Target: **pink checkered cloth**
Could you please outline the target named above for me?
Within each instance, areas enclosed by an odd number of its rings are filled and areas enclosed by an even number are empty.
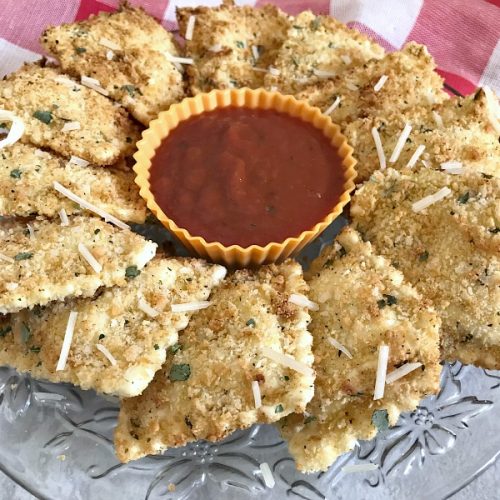
[[[500,0],[363,0],[244,0],[237,2],[259,6],[265,3],[273,3],[292,15],[308,9],[320,14],[329,14],[373,37],[389,51],[400,49],[407,41],[413,40],[427,45],[448,85],[462,94],[469,94],[478,86],[489,86],[500,96]],[[59,24],[87,18],[92,13],[115,10],[120,0],[2,0],[0,14],[0,77],[18,68],[22,62],[36,60],[42,52],[38,39],[41,32],[48,24]],[[221,2],[217,0],[131,0],[131,4],[143,6],[150,14],[161,20],[166,29],[176,29],[175,10],[176,6],[215,5]]]

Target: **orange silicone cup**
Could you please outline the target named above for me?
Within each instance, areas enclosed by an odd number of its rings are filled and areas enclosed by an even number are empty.
[[[202,257],[231,266],[247,266],[280,261],[296,253],[320,234],[341,214],[343,209],[350,201],[350,193],[354,190],[355,168],[356,161],[352,156],[353,150],[348,144],[338,125],[334,124],[328,116],[322,114],[320,110],[292,97],[261,89],[253,90],[244,88],[242,89],[216,90],[185,99],[181,102],[173,105],[166,111],[161,112],[157,118],[151,121],[137,145],[138,151],[133,155],[136,162],[134,169],[137,175],[135,181],[140,186],[140,194],[145,200],[148,207],[161,222],[169,230],[190,250]],[[162,211],[150,190],[149,171],[156,150],[164,138],[183,121],[195,115],[227,106],[267,109],[276,110],[310,123],[329,139],[341,158],[344,171],[344,190],[338,202],[327,216],[310,229],[295,237],[290,237],[281,242],[271,242],[264,246],[253,245],[244,248],[238,245],[225,246],[218,242],[208,242],[202,237],[190,234],[185,228],[181,228]]]

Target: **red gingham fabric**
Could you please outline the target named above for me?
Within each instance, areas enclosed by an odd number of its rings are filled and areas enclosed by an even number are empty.
[[[273,3],[292,15],[309,8],[319,14],[330,14],[342,21],[372,36],[388,50],[397,50],[410,39],[427,45],[447,83],[462,94],[469,94],[476,86],[488,85],[500,95],[500,0],[276,0],[240,0],[238,4],[259,5]],[[50,24],[59,24],[87,18],[90,14],[102,11],[111,11],[119,4],[118,0],[3,0],[0,12],[0,77],[16,69],[23,62],[37,59],[42,52],[38,39],[43,28]],[[175,29],[175,6],[218,5],[218,0],[130,0],[132,4],[142,6],[168,29]]]

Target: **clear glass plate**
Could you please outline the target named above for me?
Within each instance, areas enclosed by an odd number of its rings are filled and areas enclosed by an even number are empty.
[[[243,499],[247,498],[358,499],[416,498],[437,499],[447,498],[468,484],[495,460],[500,451],[500,373],[456,364],[443,366],[441,393],[423,401],[417,410],[401,417],[397,426],[380,434],[372,441],[359,443],[354,451],[343,456],[325,473],[309,475],[298,473],[283,441],[274,427],[261,424],[237,433],[220,443],[200,442],[124,465],[119,463],[114,454],[112,436],[119,408],[118,400],[83,391],[66,384],[53,384],[36,381],[7,368],[0,368],[0,469],[21,486],[41,499],[108,500],[116,496],[126,499]],[[338,231],[346,220],[339,220],[300,255],[304,267]],[[344,474],[341,469],[346,463],[378,463],[379,470],[363,473]],[[259,466],[263,462],[269,463],[277,484],[271,491],[265,487]],[[146,233],[158,241],[168,243],[166,232],[157,226],[148,226]]]

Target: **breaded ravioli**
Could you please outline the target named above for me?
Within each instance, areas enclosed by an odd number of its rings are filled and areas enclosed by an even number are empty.
[[[312,264],[309,273],[310,299],[318,304],[318,310],[311,311],[310,330],[313,336],[314,367],[316,372],[315,394],[303,415],[292,415],[278,424],[300,471],[309,472],[327,469],[339,455],[353,448],[358,439],[371,439],[376,433],[377,424],[395,425],[400,412],[414,409],[423,397],[438,390],[440,373],[438,336],[439,320],[436,314],[414,289],[406,283],[401,272],[391,266],[387,259],[375,254],[370,244],[362,241],[359,233],[348,227],[337,238]],[[422,363],[420,367],[390,384],[386,384],[383,399],[374,400],[374,390],[378,361],[378,350],[381,345],[389,346],[388,374],[408,363]]]
[[[156,454],[167,448],[181,446],[198,439],[219,440],[238,429],[246,428],[257,422],[273,422],[294,411],[303,411],[313,394],[314,373],[312,369],[311,336],[306,329],[310,318],[306,309],[288,301],[295,294],[305,294],[308,288],[303,279],[300,265],[291,260],[279,265],[263,266],[256,271],[240,270],[229,276],[212,294],[210,306],[196,314],[179,338],[179,344],[168,356],[164,366],[141,396],[123,401],[115,436],[115,447],[119,459],[124,462],[150,454]],[[298,365],[293,369],[276,361],[284,356],[287,363]],[[258,391],[259,404],[254,399],[253,390]]]
[[[168,58],[168,54],[172,56],[178,56],[178,50],[172,34],[167,31],[152,17],[145,13],[143,9],[122,5],[117,12],[94,15],[83,21],[51,27],[45,30],[41,37],[41,45],[59,60],[63,71],[79,78],[85,76],[97,79],[112,99],[118,101],[138,120],[145,125],[173,103],[182,100],[184,91],[182,74]]]
[[[442,319],[441,345],[443,359],[496,369],[500,367],[500,179],[473,172],[453,175],[434,170],[422,168],[415,172],[389,169],[384,173],[378,172],[354,194],[351,209],[353,223],[378,252],[387,257],[417,289],[425,299],[432,301],[436,310]],[[436,201],[427,208],[421,206]]]
[[[138,188],[134,181],[135,175],[128,167],[118,168],[82,167],[48,151],[43,151],[28,144],[18,143],[1,150],[0,158],[0,215],[26,217],[34,214],[49,217],[58,217],[59,210],[64,209],[68,215],[82,213],[81,208],[54,189],[53,183],[58,182],[85,200],[103,209],[121,220],[141,223],[145,222],[146,210],[145,202],[139,195]]]
[[[12,222],[0,226],[0,259],[2,263],[2,277],[0,281],[0,313],[4,314],[39,305],[44,305],[51,301],[81,296],[92,296],[100,286],[126,285],[127,269],[141,269],[155,254],[157,245],[130,231],[119,229],[95,217],[86,217],[78,216],[69,219],[69,225],[63,227],[59,221],[35,220],[30,223],[30,228],[23,222]],[[93,267],[84,256],[78,245],[83,245],[96,261]]]
[[[76,156],[100,166],[110,165],[134,151],[136,142],[139,138],[139,128],[128,116],[124,109],[116,106],[108,99],[99,93],[71,80],[56,68],[44,67],[37,63],[30,63],[0,81],[0,108],[11,111],[25,122],[25,130],[22,140],[40,147],[47,147],[66,157]]]
[[[446,100],[442,103],[433,107],[415,107],[401,113],[395,109],[393,113],[379,117],[375,116],[354,121],[342,130],[356,151],[358,177],[360,181],[366,180],[380,165],[371,129],[377,127],[388,166],[403,168],[409,163],[419,146],[426,146],[418,161],[423,160],[430,167],[440,169],[442,163],[458,162],[467,168],[500,177],[500,148],[498,122],[494,115],[498,104],[494,96],[489,96],[480,88],[475,94],[464,98],[456,97]],[[400,155],[394,163],[390,159],[402,132],[408,122],[412,127],[410,135],[403,145]]]
[[[409,108],[427,106],[441,102],[447,98],[447,94],[443,91],[443,79],[435,72],[436,66],[426,47],[411,41],[402,50],[387,54],[383,59],[374,59],[364,64],[351,67],[335,78],[320,81],[308,86],[295,96],[299,99],[303,99],[325,112],[339,99],[338,105],[329,114],[333,122],[344,125],[358,118],[373,116],[380,117],[396,112],[400,113]]]
[[[0,326],[0,365],[8,365],[22,372],[30,372],[33,377],[54,382],[70,382],[83,388],[124,397],[136,396],[144,390],[165,361],[167,349],[177,343],[178,331],[186,327],[192,313],[188,311],[177,313],[171,311],[171,304],[183,304],[206,300],[213,286],[219,283],[225,274],[225,268],[194,259],[158,258],[149,263],[143,270],[130,273],[124,287],[107,289],[95,298],[74,299],[64,302],[55,302],[43,308],[22,311],[2,318]],[[69,354],[63,370],[56,370],[61,353],[70,311],[77,313],[75,326]],[[104,347],[107,351],[105,355],[97,346]],[[151,311],[141,303],[147,303]]]
[[[265,77],[265,88],[275,88],[285,94],[296,94],[305,87],[324,78],[331,78],[342,73],[354,66],[363,64],[373,58],[378,59],[384,56],[384,49],[376,43],[357,31],[351,29],[330,16],[317,16],[306,10],[293,19],[292,24],[273,64],[273,69]]]
[[[264,77],[268,67],[272,64],[289,28],[289,17],[274,5],[265,5],[258,9],[248,6],[237,6],[231,1],[224,1],[219,7],[178,8],[177,12],[180,34],[185,36],[190,18],[194,17],[195,22],[191,40],[186,40],[185,54],[194,60],[194,64],[187,66],[190,90],[193,95],[216,88],[220,89],[246,87],[255,88],[264,87]]]

